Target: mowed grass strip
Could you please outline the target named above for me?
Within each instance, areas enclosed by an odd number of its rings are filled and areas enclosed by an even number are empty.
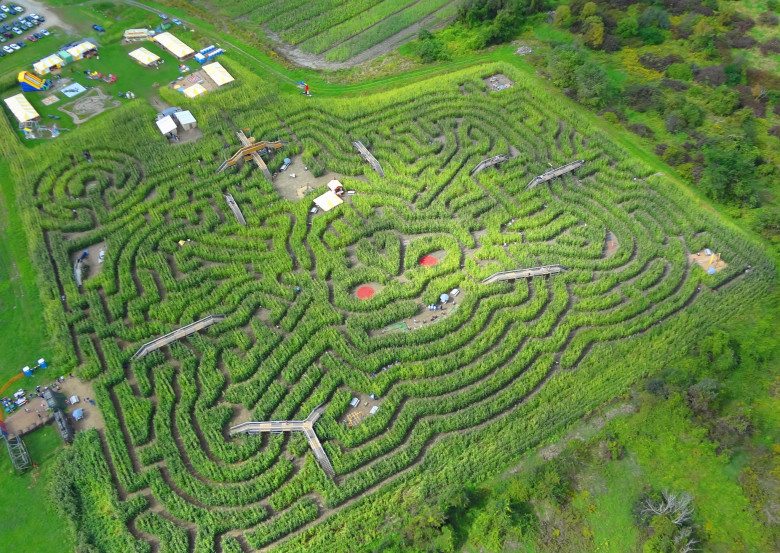
[[[454,15],[457,3],[450,0],[421,0],[402,11],[382,21],[371,28],[347,40],[326,54],[326,60],[331,61],[344,61],[390,37],[449,4],[452,6],[444,9],[453,12],[449,15]],[[448,14],[443,14],[441,18],[447,18]]]
[[[415,4],[417,0],[385,0],[370,9],[335,26],[303,42],[300,47],[305,51],[318,54],[330,49],[353,36],[366,30],[370,27],[411,5]]]

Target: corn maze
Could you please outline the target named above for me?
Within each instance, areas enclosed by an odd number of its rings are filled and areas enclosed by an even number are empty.
[[[559,97],[549,95],[506,67],[488,66],[365,99],[300,101],[296,98],[258,108],[256,81],[208,96],[197,105],[203,140],[173,148],[153,131],[147,106],[127,105],[90,137],[53,144],[43,166],[25,166],[23,208],[35,260],[45,276],[40,282],[60,364],[92,379],[106,427],[100,434],[106,485],[116,489],[123,530],[102,544],[106,550],[176,552],[279,550],[337,550],[319,524],[384,488],[454,457],[441,443],[458,443],[490,471],[510,457],[489,457],[479,440],[515,428],[497,447],[527,449],[623,390],[646,369],[645,359],[662,359],[667,348],[681,347],[747,303],[759,300],[771,281],[774,268],[756,245],[703,209],[667,179],[618,146]],[[252,164],[216,174],[236,129],[244,126],[260,139],[279,136],[289,144],[268,163],[273,171],[285,156],[301,155],[310,168],[332,170],[354,194],[332,212],[310,214],[311,201],[284,201]],[[315,428],[336,474],[332,479],[321,470],[301,433],[230,437],[229,427],[248,421],[301,420],[319,404],[327,406]],[[213,313],[226,314],[224,320],[141,358],[130,359],[142,344]],[[382,333],[382,329],[416,316],[454,287],[462,290],[456,304],[434,322],[403,332]],[[499,271],[558,264],[569,271],[550,277],[484,284],[480,281]],[[80,289],[72,276],[72,255],[105,241],[107,254],[100,270],[91,266]],[[377,394],[380,409],[353,427],[344,422],[354,393]],[[721,253],[729,267],[712,276],[689,262],[689,255],[705,247]],[[576,159],[586,160],[582,169],[525,191],[530,178]],[[510,74],[519,84],[501,92],[488,92],[482,79],[499,69]],[[350,143],[360,140],[381,163],[386,176],[376,174]],[[471,169],[480,161],[504,153],[511,159],[471,177]],[[241,205],[247,226],[238,223],[225,205],[225,193]],[[369,282],[379,286],[372,298],[359,300],[355,290]],[[431,254],[440,260],[434,266],[420,266],[421,257]],[[111,139],[116,128],[125,128],[123,140]],[[80,155],[84,146],[91,150],[92,164]],[[691,336],[678,331],[683,317]]]

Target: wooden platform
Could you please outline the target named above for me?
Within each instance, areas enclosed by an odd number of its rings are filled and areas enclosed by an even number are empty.
[[[525,189],[531,189],[538,185],[573,171],[585,164],[585,160],[578,160],[554,169],[551,169],[531,180],[525,187]]]
[[[209,316],[189,324],[163,336],[144,344],[136,352],[131,359],[138,359],[164,346],[187,336],[225,319],[226,315],[209,315]]]
[[[366,148],[360,141],[353,141],[352,144],[360,154],[372,167],[379,175],[383,177],[385,176],[382,168],[378,161]]]
[[[481,282],[487,284],[496,282],[521,279],[558,274],[568,271],[569,267],[559,265],[552,265],[506,271],[498,272],[491,275]]]
[[[232,194],[225,194],[224,197],[227,204],[238,221],[242,226],[247,226],[246,221],[238,205],[233,198]]]
[[[485,169],[504,162],[509,160],[510,156],[507,154],[499,154],[499,155],[486,159],[478,163],[470,173],[471,176],[475,175]]]

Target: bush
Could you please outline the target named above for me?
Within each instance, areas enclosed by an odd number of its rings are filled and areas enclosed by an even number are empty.
[[[666,75],[671,79],[686,81],[690,81],[693,77],[693,73],[691,69],[689,64],[685,63],[673,63],[667,67],[666,71]]]
[[[650,45],[658,45],[662,44],[665,40],[665,36],[662,31],[655,27],[644,27],[639,30],[639,35],[645,44]]]

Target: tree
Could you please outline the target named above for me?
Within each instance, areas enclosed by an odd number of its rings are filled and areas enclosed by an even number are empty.
[[[584,35],[585,43],[592,48],[598,48],[602,44],[604,37],[604,25],[601,19],[597,16],[588,17],[585,22],[586,31]]]
[[[757,178],[755,172],[756,151],[753,145],[739,136],[731,136],[724,139],[713,140],[704,148],[705,162],[705,167],[700,184],[705,193],[710,197],[721,201],[734,200],[744,202],[751,198],[757,185]]]
[[[732,114],[739,104],[739,92],[724,85],[713,89],[709,95],[708,100],[708,106],[716,115],[726,116]]]
[[[665,37],[662,31],[655,27],[644,27],[639,30],[639,35],[645,44],[650,45],[657,45],[661,44],[665,41]]]
[[[584,60],[582,52],[570,45],[562,45],[553,49],[552,55],[548,58],[548,70],[554,85],[561,88],[567,88],[573,86],[575,82],[575,72],[578,67],[583,64]]]
[[[582,9],[580,13],[580,18],[586,19],[589,17],[595,16],[597,12],[597,7],[594,2],[590,1],[585,4]]]
[[[575,72],[575,78],[578,98],[583,104],[595,107],[601,107],[606,104],[610,92],[608,80],[605,70],[598,64],[591,62],[587,62],[579,67]]]
[[[650,6],[638,17],[638,23],[641,28],[654,27],[661,29],[668,30],[670,27],[670,22],[668,13],[661,6]]]
[[[690,65],[686,63],[673,63],[667,68],[666,73],[669,78],[679,80],[685,81],[689,81],[693,78],[693,74]]]
[[[627,17],[619,21],[617,28],[616,34],[623,38],[630,38],[638,36],[639,32],[639,27],[637,19],[634,17]]]
[[[566,27],[570,24],[571,20],[571,13],[570,9],[568,5],[562,4],[555,11],[553,20],[555,25],[561,27]]]

